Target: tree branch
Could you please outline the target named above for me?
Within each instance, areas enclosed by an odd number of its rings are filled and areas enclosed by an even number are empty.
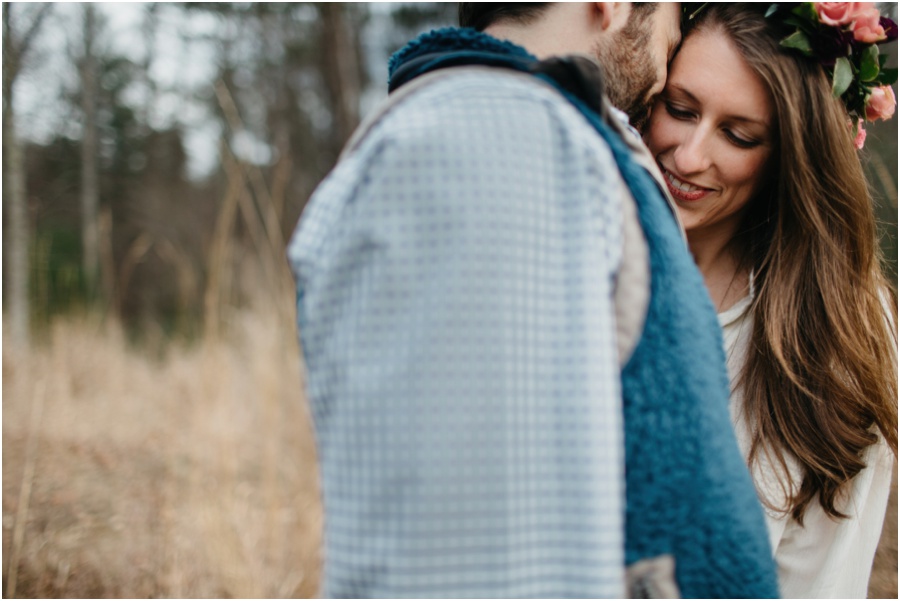
[[[31,24],[19,42],[19,47],[16,51],[20,58],[25,55],[31,43],[43,20],[49,12],[50,8],[52,7],[52,3],[43,3]],[[6,9],[6,5],[4,5],[4,9]]]

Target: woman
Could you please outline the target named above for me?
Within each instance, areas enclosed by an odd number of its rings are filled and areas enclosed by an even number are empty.
[[[857,73],[840,100],[834,98],[847,79],[838,60],[822,56],[820,35],[861,36],[845,47],[860,53],[886,34],[869,7],[838,6],[839,15],[808,3],[800,8],[774,8],[767,17],[763,6],[712,4],[695,15],[646,130],[645,139],[664,174],[686,230],[689,244],[723,324],[732,385],[732,412],[738,438],[767,511],[767,521],[783,597],[865,597],[872,561],[881,530],[897,446],[896,303],[880,267],[872,203],[854,143],[854,128],[847,106],[858,114],[877,95],[888,92],[873,83],[864,88]],[[782,44],[796,29],[813,42],[791,49]]]

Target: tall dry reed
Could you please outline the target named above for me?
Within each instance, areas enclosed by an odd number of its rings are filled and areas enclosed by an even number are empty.
[[[302,389],[299,357],[293,325],[282,312],[261,308],[232,312],[227,333],[190,346],[173,344],[152,353],[129,344],[118,327],[88,319],[61,319],[50,326],[47,340],[24,354],[5,343],[3,353],[3,595],[23,597],[307,597],[317,594],[321,516],[312,433]]]

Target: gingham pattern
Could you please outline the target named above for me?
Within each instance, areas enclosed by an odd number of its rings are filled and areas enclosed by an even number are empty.
[[[360,146],[331,173],[312,197],[290,243],[289,256],[298,284],[298,322],[307,370],[307,391],[314,415],[326,516],[324,596],[336,597],[621,597],[623,593],[624,466],[620,380],[611,294],[621,255],[621,199],[626,193],[611,154],[579,113],[546,84],[499,72],[452,74],[411,95],[375,125]]]

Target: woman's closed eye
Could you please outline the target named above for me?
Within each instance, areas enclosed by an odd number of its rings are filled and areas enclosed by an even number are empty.
[[[738,147],[747,149],[754,148],[760,145],[761,142],[754,139],[748,138],[738,135],[730,129],[725,129],[724,132],[727,139],[732,143]]]
[[[665,104],[665,109],[669,115],[676,119],[683,120],[688,120],[694,118],[694,113],[691,111],[667,101]]]
[[[692,121],[696,119],[697,115],[696,111],[689,107],[677,103],[670,100],[665,100],[664,105],[666,112],[673,118],[680,121]],[[722,131],[725,137],[730,143],[739,148],[746,149],[751,149],[761,145],[760,141],[752,137],[737,133],[729,127],[723,127]]]

